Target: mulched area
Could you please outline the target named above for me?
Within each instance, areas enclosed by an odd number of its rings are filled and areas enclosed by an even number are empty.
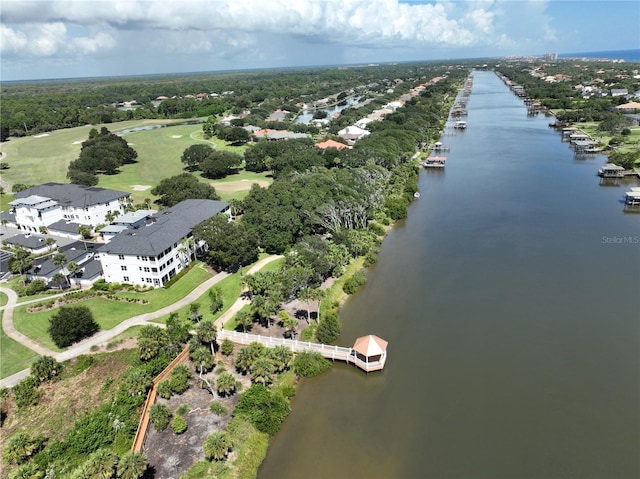
[[[239,394],[227,397],[214,396],[207,390],[200,387],[201,381],[191,363],[187,363],[192,369],[192,376],[189,389],[180,395],[174,395],[169,400],[159,397],[155,402],[165,404],[175,414],[176,409],[182,404],[187,404],[191,411],[184,416],[188,426],[186,431],[179,435],[174,432],[170,425],[163,431],[158,431],[150,424],[142,451],[147,457],[148,463],[154,472],[153,477],[157,479],[177,478],[197,462],[204,459],[202,444],[208,435],[218,431],[224,431],[231,418],[231,413],[239,399]],[[227,357],[217,354],[216,361],[223,360],[225,364],[225,369],[233,374],[243,383],[242,391],[250,386],[250,377],[238,374],[233,366],[234,356]],[[210,406],[214,401],[223,404],[228,412],[225,416],[218,416],[210,412]],[[205,375],[214,385],[217,375],[213,372]]]

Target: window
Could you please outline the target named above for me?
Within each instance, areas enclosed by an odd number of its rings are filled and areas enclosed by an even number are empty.
[[[129,277],[127,276],[123,276],[123,280],[124,282],[128,282],[129,281]]]
[[[150,268],[149,267],[145,267],[143,268],[144,272],[148,272],[146,273],[150,272]]]
[[[158,271],[158,268],[153,267],[152,269],[151,267],[151,271],[155,273],[159,272]]]
[[[153,282],[154,280],[154,285],[158,286],[159,284],[160,286],[160,283],[158,279],[154,279]]]
[[[140,256],[138,254],[136,257],[137,260],[140,260]]]
[[[127,271],[127,266],[123,265],[121,265],[121,270],[123,271]]]
[[[123,260],[125,259],[124,255],[120,254],[119,256],[118,254],[118,258],[119,260]]]

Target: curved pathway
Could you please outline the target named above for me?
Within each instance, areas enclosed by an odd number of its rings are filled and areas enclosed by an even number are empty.
[[[93,336],[75,344],[63,352],[57,353],[50,350],[15,330],[13,323],[13,310],[17,303],[17,295],[13,290],[6,288],[0,288],[3,293],[7,294],[9,300],[4,309],[2,320],[2,326],[6,335],[41,355],[50,355],[60,362],[68,360],[91,351],[92,347],[107,343],[114,337],[120,334],[132,326],[148,324],[152,320],[159,318],[190,304],[204,294],[212,287],[223,279],[229,276],[229,273],[221,272],[201,284],[186,296],[178,301],[156,311],[147,313],[132,317],[120,323],[112,329],[100,331]],[[248,301],[243,298],[239,298],[215,323],[218,327],[222,325],[237,313]],[[30,369],[25,369],[13,375],[0,380],[0,387],[12,387],[30,374]],[[282,257],[278,255],[272,255],[259,261],[248,270],[246,274],[253,274],[269,263]],[[35,302],[40,300],[28,301]]]

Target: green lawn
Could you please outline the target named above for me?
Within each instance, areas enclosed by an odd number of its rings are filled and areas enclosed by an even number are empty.
[[[200,305],[199,311],[203,319],[208,320],[215,320],[229,308],[238,298],[242,290],[241,277],[239,273],[235,273],[220,281],[216,286],[221,288],[223,296],[223,309],[214,315],[210,311],[208,305],[208,298],[207,293],[195,302]],[[190,306],[186,306],[176,311],[180,317],[186,318],[189,314]],[[169,315],[156,319],[154,322],[165,324],[169,316]]]
[[[20,344],[7,336],[4,331],[0,327],[0,350],[1,354],[0,369],[0,378],[4,378],[16,373],[26,368],[30,367],[31,363],[38,357],[38,354]]]
[[[117,175],[101,175],[98,186],[132,193],[134,203],[142,203],[146,198],[157,199],[149,190],[161,180],[184,172],[184,165],[181,161],[182,154],[187,147],[200,143],[210,144],[219,150],[232,151],[241,155],[248,146],[232,146],[216,138],[204,140],[200,124],[182,125],[127,133],[122,135],[138,153],[137,163],[123,166]],[[51,181],[67,183],[66,173],[69,163],[78,157],[82,141],[87,140],[90,129],[105,126],[114,132],[147,125],[176,123],[184,120],[134,120],[113,124],[81,127],[54,131],[47,134],[13,139],[2,144],[2,149],[8,154],[5,160],[11,168],[3,171],[3,178],[11,185],[18,183],[32,185]],[[197,177],[214,185],[238,181],[247,181],[247,186],[252,181],[273,181],[265,175],[242,171],[238,174],[232,175],[222,180],[214,181],[203,178],[196,172]],[[249,188],[231,191],[220,191],[221,198],[226,201],[244,198]],[[8,202],[13,199],[13,195],[2,195],[1,211],[8,210]]]
[[[119,297],[148,300],[148,304],[139,304],[101,298],[92,298],[72,304],[74,306],[82,305],[89,307],[101,329],[110,329],[124,320],[137,315],[158,310],[181,299],[203,282],[211,277],[210,273],[196,264],[184,277],[167,289],[156,289],[146,292],[127,292],[118,294]],[[34,340],[55,351],[59,351],[52,342],[47,332],[49,320],[56,310],[33,313],[27,311],[28,305],[14,309],[14,325],[17,330]]]
[[[1,292],[0,293],[0,306],[4,306],[7,304],[8,300],[8,296],[5,294]]]
[[[0,211],[7,211],[11,208],[10,207],[9,203],[14,200],[14,195],[12,194],[7,194],[9,193],[0,195]],[[0,230],[4,233],[4,229]]]
[[[86,125],[81,127],[57,130],[45,134],[11,139],[0,146],[7,156],[3,161],[7,162],[10,168],[3,171],[3,179],[7,181],[12,185],[16,183],[29,184],[38,184],[50,181],[65,183],[68,164],[78,157],[81,147],[80,143],[88,138],[89,132],[92,128],[100,129],[103,125],[113,132],[134,127],[147,125],[175,123],[177,121],[161,120],[132,120],[113,124],[97,125]],[[197,128],[196,124],[190,128]]]

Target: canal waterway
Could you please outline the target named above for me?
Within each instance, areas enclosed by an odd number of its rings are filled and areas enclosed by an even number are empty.
[[[624,214],[621,199],[633,182],[619,187],[599,186],[597,171],[606,158],[595,155],[579,161],[543,115],[528,118],[525,107],[492,72],[475,72],[473,92],[468,103],[468,130],[444,135],[441,141],[449,147],[446,171],[422,171],[419,183],[421,197],[410,206],[408,219],[391,230],[382,247],[379,262],[369,273],[367,285],[346,303],[340,316],[344,325],[339,344],[351,345],[357,336],[373,333],[389,341],[386,370],[368,374],[338,362],[330,372],[302,383],[293,402],[293,411],[272,442],[257,479],[421,478],[428,479],[544,479],[585,478],[638,479],[640,468],[640,215]]]

